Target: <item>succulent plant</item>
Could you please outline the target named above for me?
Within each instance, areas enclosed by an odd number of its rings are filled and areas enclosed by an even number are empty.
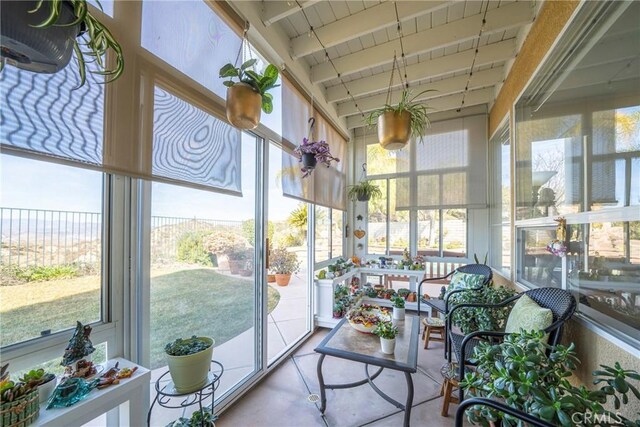
[[[194,354],[204,350],[208,348],[212,345],[211,343],[201,339],[194,335],[190,338],[186,339],[179,338],[174,341],[165,345],[165,351],[168,355],[175,356],[182,356]]]

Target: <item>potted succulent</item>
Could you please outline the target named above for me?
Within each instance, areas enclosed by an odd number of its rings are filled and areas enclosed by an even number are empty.
[[[398,334],[398,329],[392,323],[391,321],[379,323],[373,331],[373,335],[374,334],[380,337],[381,347],[382,353],[387,354],[393,354],[395,350],[395,345],[396,337]]]
[[[423,91],[412,97],[411,91],[404,89],[399,102],[395,105],[386,104],[382,107],[371,112],[367,118],[367,125],[373,125],[377,123],[379,141],[382,147],[388,150],[395,150],[403,148],[412,136],[423,138],[425,131],[430,125],[427,115],[427,112],[430,108],[416,100],[419,97],[430,90]]]
[[[391,297],[391,301],[393,306],[393,319],[400,320],[404,320],[405,318],[405,301],[404,297],[396,296],[392,298]]]
[[[274,273],[276,277],[276,283],[280,286],[287,286],[290,281],[291,275],[298,272],[300,267],[300,263],[295,253],[287,251],[287,248],[277,248],[272,252],[270,262],[270,268]]]
[[[255,129],[259,124],[262,110],[269,115],[273,110],[273,95],[267,92],[276,87],[279,74],[278,68],[270,63],[261,74],[252,69],[256,63],[258,59],[250,59],[237,68],[234,64],[228,63],[219,70],[219,78],[229,78],[223,84],[227,86],[226,107],[227,118],[232,125],[240,129]]]
[[[351,186],[350,186],[348,190],[348,198],[353,201],[369,201],[371,198],[376,199],[382,197],[382,193],[379,186],[371,183],[369,180],[364,180],[359,183]]]
[[[124,58],[122,49],[107,27],[92,15],[85,0],[56,0],[42,1],[28,0],[3,2],[0,29],[3,41],[3,46],[0,55],[6,62],[19,68],[42,73],[56,73],[67,66],[73,52],[77,60],[81,87],[85,84],[87,71],[94,74],[108,77],[110,82],[121,76],[124,70]],[[109,51],[114,55],[113,67],[108,64],[104,57]],[[93,63],[93,68],[87,69],[87,63]]]
[[[460,386],[473,397],[487,397],[502,400],[510,407],[529,414],[555,425],[570,427],[578,421],[584,426],[607,425],[639,426],[640,420],[632,421],[605,408],[608,398],[612,397],[614,409],[619,410],[621,403],[628,404],[630,393],[640,400],[640,390],[629,380],[640,381],[639,372],[623,369],[617,361],[613,367],[601,365],[603,369],[592,372],[595,378],[593,384],[604,384],[597,390],[589,390],[584,386],[576,387],[571,377],[579,362],[575,354],[575,344],[550,346],[543,342],[544,331],[508,334],[502,343],[494,345],[488,342],[481,342],[474,350],[474,360],[478,368],[467,373]],[[500,421],[507,425],[520,425],[511,416],[483,406],[472,406],[466,413],[472,424],[480,423],[484,425]]]
[[[170,374],[175,386],[176,390],[181,393],[189,393],[199,389],[205,385],[207,381],[211,363],[213,351],[214,339],[207,337],[198,337],[194,335],[190,338],[186,339],[179,338],[165,346]]]
[[[47,401],[53,392],[56,386],[56,377],[53,373],[48,373],[43,369],[39,369],[35,370],[32,370],[24,374],[19,380],[32,388],[37,388],[39,393],[39,401],[41,404]]]
[[[303,138],[303,143],[294,149],[294,154],[302,165],[301,172],[303,173],[302,177],[304,178],[310,175],[313,171],[318,163],[324,164],[326,167],[330,167],[332,161],[339,162],[340,160],[331,154],[329,145],[324,140],[318,141],[313,141],[307,138]]]
[[[36,387],[20,381],[16,382],[10,380],[8,368],[9,364],[5,363],[0,369],[0,426],[27,426],[37,418],[40,410],[40,406],[39,393]]]

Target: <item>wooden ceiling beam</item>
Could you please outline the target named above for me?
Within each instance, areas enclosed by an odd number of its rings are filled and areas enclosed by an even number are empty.
[[[414,1],[406,2],[385,2],[318,28],[313,29],[325,47],[331,47],[379,30],[396,25],[395,5],[397,4],[399,17],[401,21],[412,19],[446,7],[451,2],[447,1],[432,1],[426,2]],[[293,58],[299,58],[323,50],[316,37],[310,37],[306,33],[291,39]]]
[[[427,92],[415,99],[419,101],[432,100],[438,98],[456,93],[463,92],[468,80],[469,82],[469,90],[493,86],[503,81],[504,75],[504,70],[502,66],[495,68],[476,72],[470,77],[467,75],[463,75],[417,86],[410,88],[414,96],[426,90],[433,90],[433,92]],[[386,103],[386,93],[385,93],[357,100],[358,109],[352,101],[348,101],[338,104],[337,110],[340,117],[357,114],[359,109],[365,113],[376,109],[382,106]],[[401,96],[401,90],[399,89],[392,93],[391,100],[391,104],[396,104],[399,100]]]
[[[429,101],[429,106],[435,109],[434,114],[450,110],[456,110],[462,107],[463,93],[456,94],[434,99]],[[464,107],[470,107],[476,105],[486,104],[492,102],[495,94],[493,87],[492,87],[470,91],[464,97]],[[356,115],[350,116],[347,119],[347,129],[353,129],[367,125],[366,124],[364,118],[360,114]]]
[[[427,79],[463,71],[470,71],[475,49],[465,51],[421,62],[407,67],[407,73],[412,81]],[[480,47],[475,64],[476,68],[485,65],[505,61],[515,56],[516,46],[516,38]],[[368,77],[351,81],[346,84],[351,94],[356,98],[385,90],[389,84],[389,71]],[[327,87],[326,94],[327,102],[337,102],[346,100],[350,98],[345,89],[342,85]],[[395,87],[400,87],[401,82],[396,83]]]
[[[477,39],[484,15],[478,14],[403,37],[405,55],[409,57],[468,41]],[[399,45],[398,40],[393,40],[350,54],[332,59],[340,75],[349,75],[372,67],[392,63],[394,52],[398,53]],[[484,26],[483,35],[495,33],[524,25],[532,22],[534,15],[533,3],[527,2],[516,2],[489,11],[486,16],[486,22]],[[331,63],[324,62],[311,67],[311,77],[312,83],[319,83],[336,78],[336,74]]]
[[[297,13],[303,8],[306,8],[312,6],[321,0],[298,0],[298,3],[294,0],[288,1],[272,0],[270,1],[263,1],[262,21],[265,26],[269,26],[279,21]]]

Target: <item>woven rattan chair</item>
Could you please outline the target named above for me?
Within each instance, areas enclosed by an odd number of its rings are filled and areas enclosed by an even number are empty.
[[[426,278],[421,281],[418,287],[418,316],[421,312],[421,303],[425,304],[445,315],[445,335],[449,337],[449,311],[451,308],[449,302],[451,297],[458,293],[468,291],[478,291],[491,282],[492,276],[492,271],[490,267],[484,264],[469,264],[460,267],[446,275],[441,277]],[[470,288],[455,290],[448,293],[444,299],[424,299],[422,295],[422,285],[431,281],[443,280],[451,277],[456,271],[469,274],[483,275],[485,279],[482,284],[475,288]],[[450,353],[448,350],[450,346],[449,339],[445,339],[445,356]]]
[[[564,323],[576,312],[576,301],[569,291],[557,288],[546,287],[542,288],[532,289],[509,298],[498,304],[480,304],[466,303],[454,305],[449,312],[450,318],[459,309],[472,307],[481,308],[495,308],[508,306],[513,303],[523,295],[527,295],[541,307],[550,309],[553,315],[552,324],[544,330],[549,334],[548,344],[553,346],[559,343]],[[459,368],[459,380],[463,380],[465,367],[470,365],[469,360],[473,356],[473,351],[482,338],[487,339],[499,340],[505,336],[507,332],[487,331],[479,331],[464,335],[454,333],[450,328],[449,332],[453,353],[455,353]],[[460,401],[463,401],[463,391],[460,387]],[[451,353],[448,360],[451,361]]]

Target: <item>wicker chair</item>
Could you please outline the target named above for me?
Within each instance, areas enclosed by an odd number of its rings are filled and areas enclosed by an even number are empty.
[[[487,406],[510,415],[524,422],[528,425],[536,427],[554,427],[554,425],[549,423],[548,422],[516,409],[512,408],[501,402],[486,398],[472,398],[466,400],[459,405],[456,412],[455,423],[455,427],[462,427],[465,417],[465,410],[472,406],[479,405]]]
[[[527,295],[542,307],[550,309],[553,315],[553,320],[551,325],[544,330],[549,334],[548,344],[553,346],[559,343],[564,323],[573,315],[577,307],[576,300],[570,292],[562,289],[547,287],[543,288],[532,289],[509,298],[498,304],[478,304],[468,303],[458,304],[452,307],[449,314],[450,318],[459,309],[472,307],[481,308],[503,307],[513,303],[523,295]],[[504,337],[508,333],[493,331],[479,331],[464,335],[454,333],[450,328],[449,333],[451,342],[458,362],[459,370],[458,379],[463,380],[465,367],[470,363],[466,362],[472,357],[474,348],[478,345],[481,337],[498,340]],[[463,391],[460,387],[460,403],[463,399]],[[451,361],[451,353],[448,360]]]
[[[449,337],[449,324],[448,320],[450,316],[448,314],[450,309],[449,302],[451,296],[464,291],[476,291],[480,290],[490,282],[492,278],[492,271],[490,267],[484,264],[469,264],[460,267],[446,275],[441,277],[430,278],[426,278],[421,281],[418,287],[418,316],[420,316],[421,310],[421,303],[425,304],[445,315],[445,336]],[[439,299],[424,299],[422,296],[422,285],[431,281],[442,280],[446,279],[452,276],[457,271],[469,274],[481,275],[485,277],[483,284],[476,288],[469,288],[456,290],[449,292],[443,300]],[[450,346],[448,337],[445,341],[445,356],[450,353],[448,350]]]

